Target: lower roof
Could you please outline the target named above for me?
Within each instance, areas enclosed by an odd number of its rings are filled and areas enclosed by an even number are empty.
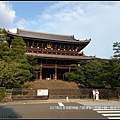
[[[38,53],[26,53],[26,54],[35,56],[37,58],[52,59],[57,59],[70,60],[83,60],[81,59],[86,60],[94,59],[97,57],[89,56],[77,56],[63,55],[56,55],[50,54],[46,54],[40,53],[42,54]]]

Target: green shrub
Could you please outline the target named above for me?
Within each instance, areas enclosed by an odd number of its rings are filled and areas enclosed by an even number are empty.
[[[20,88],[28,88],[32,85],[28,84],[24,84],[20,86],[22,87]]]
[[[5,90],[7,90],[3,87],[0,87],[0,103],[2,101],[5,96]]]

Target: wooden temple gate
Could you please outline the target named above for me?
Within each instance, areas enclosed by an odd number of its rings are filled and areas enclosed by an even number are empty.
[[[49,80],[54,79],[55,80],[60,79],[64,79],[64,73],[67,72],[71,72],[71,71],[76,69],[76,66],[65,65],[51,64],[40,64],[41,70],[40,68],[40,72],[41,73],[37,74],[36,79],[40,79],[40,80],[44,79]]]

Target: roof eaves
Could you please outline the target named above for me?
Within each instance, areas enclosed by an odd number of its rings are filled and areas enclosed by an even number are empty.
[[[67,42],[71,42],[76,43],[74,42],[79,43],[89,43],[91,41],[89,40],[80,40],[76,41],[75,39],[75,41],[69,40],[65,40],[55,39],[51,39],[54,41]],[[21,35],[19,33],[15,34],[17,33],[12,33],[10,32],[8,33],[16,36],[25,37],[32,38],[31,36]],[[49,38],[43,38],[35,37],[33,38],[39,39],[49,40]]]
[[[17,28],[17,33],[20,34],[20,32],[28,32],[35,33],[39,34],[39,33],[47,35],[51,35],[60,36],[65,36],[74,38],[74,36],[72,35],[68,35],[56,34],[44,32],[39,32],[30,30],[26,30]]]
[[[85,59],[96,59],[94,57],[90,56],[73,56],[59,55],[55,55],[47,54],[43,54],[29,53],[25,53],[28,54],[33,55],[37,57],[42,57],[49,58],[53,58],[66,59],[78,59],[76,60]]]

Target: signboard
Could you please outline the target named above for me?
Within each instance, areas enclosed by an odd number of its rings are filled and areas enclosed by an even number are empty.
[[[38,89],[37,92],[37,96],[48,96],[48,89]]]

